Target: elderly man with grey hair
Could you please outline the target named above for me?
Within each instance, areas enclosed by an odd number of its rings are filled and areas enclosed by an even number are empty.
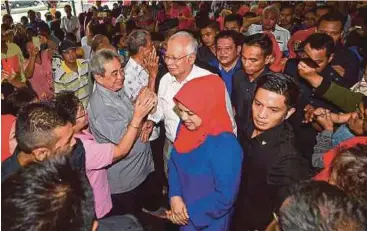
[[[142,137],[147,138],[151,132],[153,124],[164,120],[166,135],[166,140],[164,150],[164,155],[165,169],[167,174],[167,165],[172,145],[175,139],[178,125],[180,120],[176,112],[173,99],[177,92],[190,80],[204,76],[213,75],[213,73],[194,65],[198,46],[197,40],[189,32],[181,31],[172,35],[167,42],[167,50],[164,59],[169,72],[163,76],[160,81],[158,93],[158,103],[157,110],[152,115],[148,116],[149,122],[144,125],[142,133]],[[233,124],[234,133],[236,134],[237,130],[233,117],[233,112],[229,96],[226,90],[226,100],[228,112]]]
[[[96,83],[96,87],[90,99],[88,109],[89,123],[90,129],[97,142],[102,143],[112,143],[117,144],[125,134],[128,126],[140,130],[142,124],[132,124],[132,118],[134,111],[134,107],[132,102],[125,93],[124,84],[124,70],[118,55],[113,51],[102,49],[95,54],[90,62],[91,71],[94,76]],[[160,192],[154,192],[154,167],[150,145],[149,143],[144,143],[138,138],[129,153],[126,157],[108,168],[108,179],[110,188],[113,207],[109,215],[121,215],[129,213],[135,215],[143,224],[147,224],[147,221],[143,219],[149,214],[143,214],[142,209],[146,206],[146,202],[153,201],[152,194],[159,195]],[[151,96],[157,100],[154,92],[151,92]],[[152,227],[158,227],[156,223]]]
[[[290,32],[286,29],[277,25],[280,13],[278,8],[274,5],[270,5],[263,10],[263,16],[261,25],[256,24],[252,24],[248,29],[246,35],[250,35],[258,33],[268,32],[273,34],[282,52],[287,52],[288,48],[287,47],[288,42],[291,36]]]

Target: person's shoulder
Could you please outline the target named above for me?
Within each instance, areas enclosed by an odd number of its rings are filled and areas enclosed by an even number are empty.
[[[7,43],[9,51],[10,50],[19,50],[20,51],[21,50],[19,46],[15,43],[10,42],[8,43]]]
[[[286,29],[278,25],[276,25],[275,30],[282,33],[287,34],[291,35],[290,34],[290,32]]]
[[[21,169],[21,167],[18,162],[16,153],[15,153],[9,157],[2,162],[1,165],[1,180],[2,182],[14,173]]]
[[[238,83],[242,81],[240,80],[243,80],[246,74],[245,73],[243,69],[239,69],[241,70],[238,70],[234,73],[233,78],[234,83]]]
[[[202,76],[203,76],[209,75],[214,74],[208,70],[203,68],[196,65],[193,66],[193,70],[195,73],[195,75]]]

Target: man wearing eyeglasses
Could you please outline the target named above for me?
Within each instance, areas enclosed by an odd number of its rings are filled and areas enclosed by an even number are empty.
[[[175,111],[175,105],[173,98],[183,85],[193,79],[214,74],[195,65],[198,42],[189,32],[180,31],[170,37],[167,44],[167,50],[164,59],[168,69],[168,73],[163,76],[160,82],[158,94],[158,104],[156,112],[148,117],[150,122],[144,125],[142,133],[143,140],[148,140],[154,124],[157,123],[164,119],[166,134],[166,139],[164,151],[165,170],[167,174],[167,165],[171,148],[176,136],[177,128],[180,120]],[[236,127],[233,116],[229,95],[226,94],[227,109],[231,119],[234,131],[236,134]]]

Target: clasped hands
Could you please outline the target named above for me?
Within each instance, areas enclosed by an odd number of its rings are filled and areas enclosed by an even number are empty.
[[[171,208],[172,209],[166,212],[167,216],[168,219],[173,223],[179,225],[187,225],[189,221],[189,217],[185,203],[183,201],[182,197],[178,196],[172,196],[170,200]]]

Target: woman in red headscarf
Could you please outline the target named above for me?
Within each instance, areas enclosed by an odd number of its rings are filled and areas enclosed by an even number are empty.
[[[217,75],[211,75],[192,80],[184,85],[174,98],[181,121],[171,155],[169,163],[169,193],[171,210],[168,214],[169,219],[174,223],[181,225],[181,230],[201,230],[201,229],[222,231],[229,230],[229,224],[240,181],[243,156],[242,150],[233,132],[230,118],[226,109],[225,96],[225,84]]]

